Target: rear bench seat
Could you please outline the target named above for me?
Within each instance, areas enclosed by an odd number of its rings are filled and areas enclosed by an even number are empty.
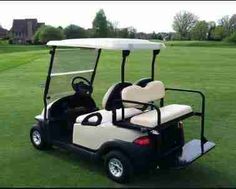
[[[141,87],[137,85],[132,85],[127,87],[123,89],[121,94],[122,98],[122,100],[126,100],[135,101],[146,103],[164,98],[165,94],[165,90],[164,85],[161,81],[153,81],[148,83],[145,87]],[[166,123],[180,117],[184,116],[193,112],[191,106],[185,105],[176,104],[172,104],[160,108],[161,114],[161,124]],[[157,111],[155,110],[149,110],[151,111],[146,111],[141,114],[137,115],[135,115],[130,119],[130,123],[137,125],[139,125],[149,127],[153,127],[157,126],[158,120],[157,115]],[[139,105],[132,103],[124,103],[122,104],[126,107],[138,107]]]
[[[160,108],[161,114],[161,124],[163,124],[175,119],[183,116],[188,114],[192,112],[192,108],[190,106],[184,105],[174,104],[170,104],[172,105],[163,106],[165,107]],[[133,116],[130,120],[131,123],[148,127],[153,127],[157,126],[158,121],[157,114],[156,110],[150,110],[152,111],[148,111],[139,115]]]

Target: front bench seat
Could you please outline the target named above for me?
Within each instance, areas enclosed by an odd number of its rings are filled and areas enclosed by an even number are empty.
[[[100,124],[106,123],[108,122],[112,123],[112,111],[108,111],[104,109],[97,111],[82,115],[78,117],[77,116],[76,122],[78,123],[82,123],[82,122],[85,118],[86,117],[89,115],[93,114],[94,113],[100,113],[102,117],[101,123]],[[138,109],[134,108],[125,108],[125,118],[129,118],[135,115],[142,113],[142,111]],[[122,119],[122,111],[123,110],[119,109],[116,111],[117,119],[118,121]],[[90,122],[95,122],[97,121],[97,117],[95,116],[90,118],[89,119]]]
[[[116,100],[121,100],[121,92],[125,87],[133,85],[131,83],[125,82],[123,83],[118,83],[111,86],[106,93],[103,98],[102,105],[104,109],[103,109],[79,116],[76,120],[77,123],[82,123],[85,118],[90,115],[96,113],[100,113],[102,117],[101,124],[109,122],[112,123],[112,110],[114,109],[118,110],[116,112],[116,118],[118,121],[122,120],[122,111],[121,106],[122,108],[122,102],[120,101],[116,102]],[[139,114],[143,112],[142,111],[136,108],[132,107],[130,108],[125,108],[124,111],[124,118],[129,118],[131,117]],[[97,116],[94,116],[90,118],[87,120],[90,122],[96,122],[98,118]]]
[[[164,84],[160,81],[151,81],[144,87],[143,87],[136,85],[132,85],[127,87],[123,89],[121,95],[123,100],[135,101],[140,102],[147,103],[158,100],[164,98],[165,94],[165,89]],[[189,114],[193,112],[191,106],[185,105],[176,104],[172,104],[160,108],[161,114],[161,124],[166,123],[168,122]],[[152,110],[148,111],[148,110],[141,114],[131,117],[130,122],[132,124],[144,126],[149,127],[153,127],[157,126],[158,120],[157,116],[157,112],[156,110]],[[140,107],[137,104],[124,102],[124,104],[123,102],[124,107]]]

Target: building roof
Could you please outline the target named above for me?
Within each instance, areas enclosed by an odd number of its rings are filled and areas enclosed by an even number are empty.
[[[34,28],[37,27],[37,19],[15,19],[14,18],[13,23],[11,30],[15,32],[27,32],[27,22],[29,22],[29,20],[32,24],[32,25]]]
[[[165,47],[166,46],[162,43],[158,42],[152,42],[147,40],[135,39],[114,38],[113,38],[86,38],[82,39],[71,39],[56,41],[50,41],[46,44],[49,46],[55,46],[74,47],[88,48],[101,49],[120,50],[131,50],[144,49],[148,49],[157,50]]]

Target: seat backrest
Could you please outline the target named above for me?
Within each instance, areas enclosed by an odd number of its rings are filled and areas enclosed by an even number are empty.
[[[115,108],[116,109],[118,109],[122,107],[122,101],[118,102],[115,100],[121,100],[121,91],[125,88],[132,85],[131,83],[125,82],[123,83],[118,83],[111,86],[105,94],[103,98],[102,104],[103,108],[109,111]]]
[[[164,84],[160,81],[152,81],[148,83],[147,84],[145,87],[143,87],[136,85],[127,86],[122,90],[121,95],[122,100],[127,100],[141,102],[146,103],[164,98],[165,94],[165,89]],[[122,104],[126,107],[138,107],[139,105],[132,103],[124,103]]]

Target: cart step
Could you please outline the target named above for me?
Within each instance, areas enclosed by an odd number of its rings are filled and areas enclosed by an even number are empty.
[[[177,157],[177,161],[175,161],[175,165],[173,165],[173,168],[182,168],[187,166],[197,159],[202,156],[215,147],[215,143],[208,141],[205,144],[201,145],[201,141],[197,139],[194,139],[190,141],[183,146],[182,153]]]

